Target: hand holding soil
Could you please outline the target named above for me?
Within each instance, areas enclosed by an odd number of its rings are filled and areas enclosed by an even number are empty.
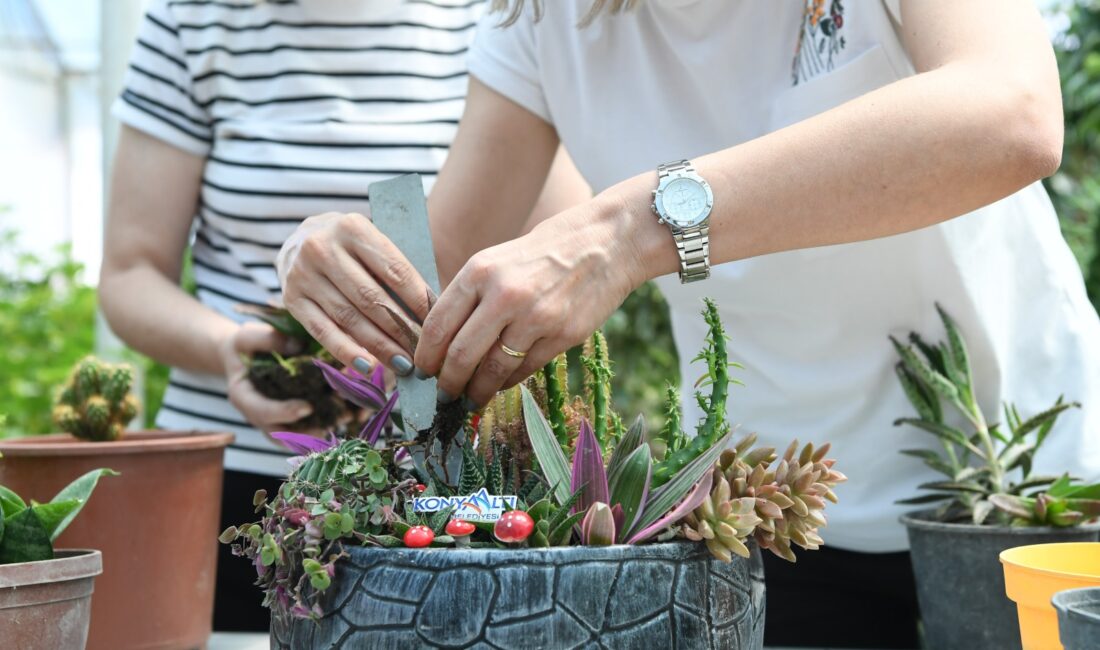
[[[229,400],[253,425],[267,433],[299,421],[314,414],[314,409],[309,402],[301,399],[279,400],[265,396],[250,379],[250,372],[244,358],[254,355],[261,355],[259,359],[268,358],[277,367],[274,354],[287,355],[303,351],[301,342],[281,334],[268,324],[249,322],[242,325],[222,341],[219,347],[225,370]],[[262,369],[252,374],[257,378],[268,376]],[[302,364],[312,370],[317,370],[310,364]],[[254,368],[263,368],[262,363],[253,365]]]

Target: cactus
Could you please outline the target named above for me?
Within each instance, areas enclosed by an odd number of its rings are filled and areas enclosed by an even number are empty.
[[[671,432],[665,442],[670,447],[665,459],[654,467],[653,487],[663,485],[673,475],[709,448],[730,429],[725,417],[728,387],[731,382],[741,384],[729,377],[728,369],[732,367],[741,368],[739,364],[729,362],[726,349],[726,338],[716,304],[711,299],[705,299],[705,308],[703,314],[709,329],[704,350],[694,359],[705,361],[707,365],[707,373],[697,382],[697,386],[710,386],[712,392],[707,396],[697,393],[697,398],[705,416],[698,426],[696,436],[690,442],[674,451],[675,434]]]
[[[110,364],[89,356],[80,361],[74,368],[67,383],[59,390],[53,413],[53,420],[58,427],[78,438],[91,441],[109,441],[118,439],[127,425],[137,414],[139,404],[136,397],[130,392],[133,380],[133,369],[127,364]]]
[[[609,448],[608,424],[611,419],[609,412],[609,403],[611,395],[610,381],[613,375],[607,349],[607,343],[601,331],[597,330],[586,342],[582,358],[585,380],[585,394],[596,438],[605,451]]]

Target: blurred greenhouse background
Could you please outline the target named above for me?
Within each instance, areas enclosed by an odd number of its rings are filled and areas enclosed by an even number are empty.
[[[123,348],[97,320],[94,284],[100,261],[104,172],[115,135],[106,111],[118,87],[142,4],[141,0],[0,0],[0,111],[0,142],[6,155],[0,157],[0,400],[0,437],[48,432],[51,391],[77,359],[93,351],[108,357],[129,359],[144,370],[145,417],[155,413],[166,378],[165,369]],[[1066,122],[1065,151],[1061,171],[1047,181],[1067,238],[1082,267],[1094,305],[1100,305],[1100,123],[1100,0],[1047,0],[1039,3],[1046,13],[1061,70]],[[615,396],[623,411],[657,414],[664,381],[678,382],[677,359],[668,329],[667,307],[655,288],[648,285],[631,297],[605,327],[616,364]]]

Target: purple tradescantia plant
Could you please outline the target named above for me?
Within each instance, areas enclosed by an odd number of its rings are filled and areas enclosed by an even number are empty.
[[[671,481],[652,491],[653,462],[650,449],[643,439],[644,424],[639,420],[620,440],[606,468],[600,446],[588,420],[582,420],[578,431],[569,484],[572,492],[580,492],[573,511],[586,513],[580,526],[581,542],[586,545],[605,545],[615,543],[636,544],[646,540],[673,524],[700,505],[710,492],[713,481],[710,469],[720,453],[729,434],[713,450],[703,454],[678,472]],[[548,438],[545,445],[535,445],[536,453],[550,453],[553,448]],[[542,463],[544,468],[558,466],[554,459],[549,463]],[[533,437],[545,435],[537,425]],[[527,422],[537,424],[537,418],[530,418]]]
[[[377,442],[387,422],[393,417],[398,397],[397,390],[387,397],[385,392],[384,367],[380,364],[376,365],[368,377],[350,368],[342,371],[316,358],[313,363],[320,368],[328,384],[342,397],[362,408],[373,408],[377,410],[367,421],[356,437],[373,445]],[[292,432],[272,432],[271,437],[279,441],[291,451],[301,456],[324,451],[335,447],[341,442],[334,433],[329,432],[322,439],[312,435]]]

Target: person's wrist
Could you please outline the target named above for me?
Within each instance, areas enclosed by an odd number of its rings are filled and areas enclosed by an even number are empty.
[[[217,351],[217,359],[221,374],[227,376],[234,367],[234,361],[239,359],[239,354],[236,349],[234,341],[237,332],[240,328],[239,324],[227,320],[227,321],[211,332],[212,339],[214,347]]]
[[[596,205],[597,220],[612,228],[619,246],[617,253],[633,283],[632,290],[647,281],[663,275],[676,272],[679,268],[679,261],[667,227],[659,224],[651,208],[652,194],[657,179],[651,174],[642,174],[611,187],[598,195],[593,201]]]

